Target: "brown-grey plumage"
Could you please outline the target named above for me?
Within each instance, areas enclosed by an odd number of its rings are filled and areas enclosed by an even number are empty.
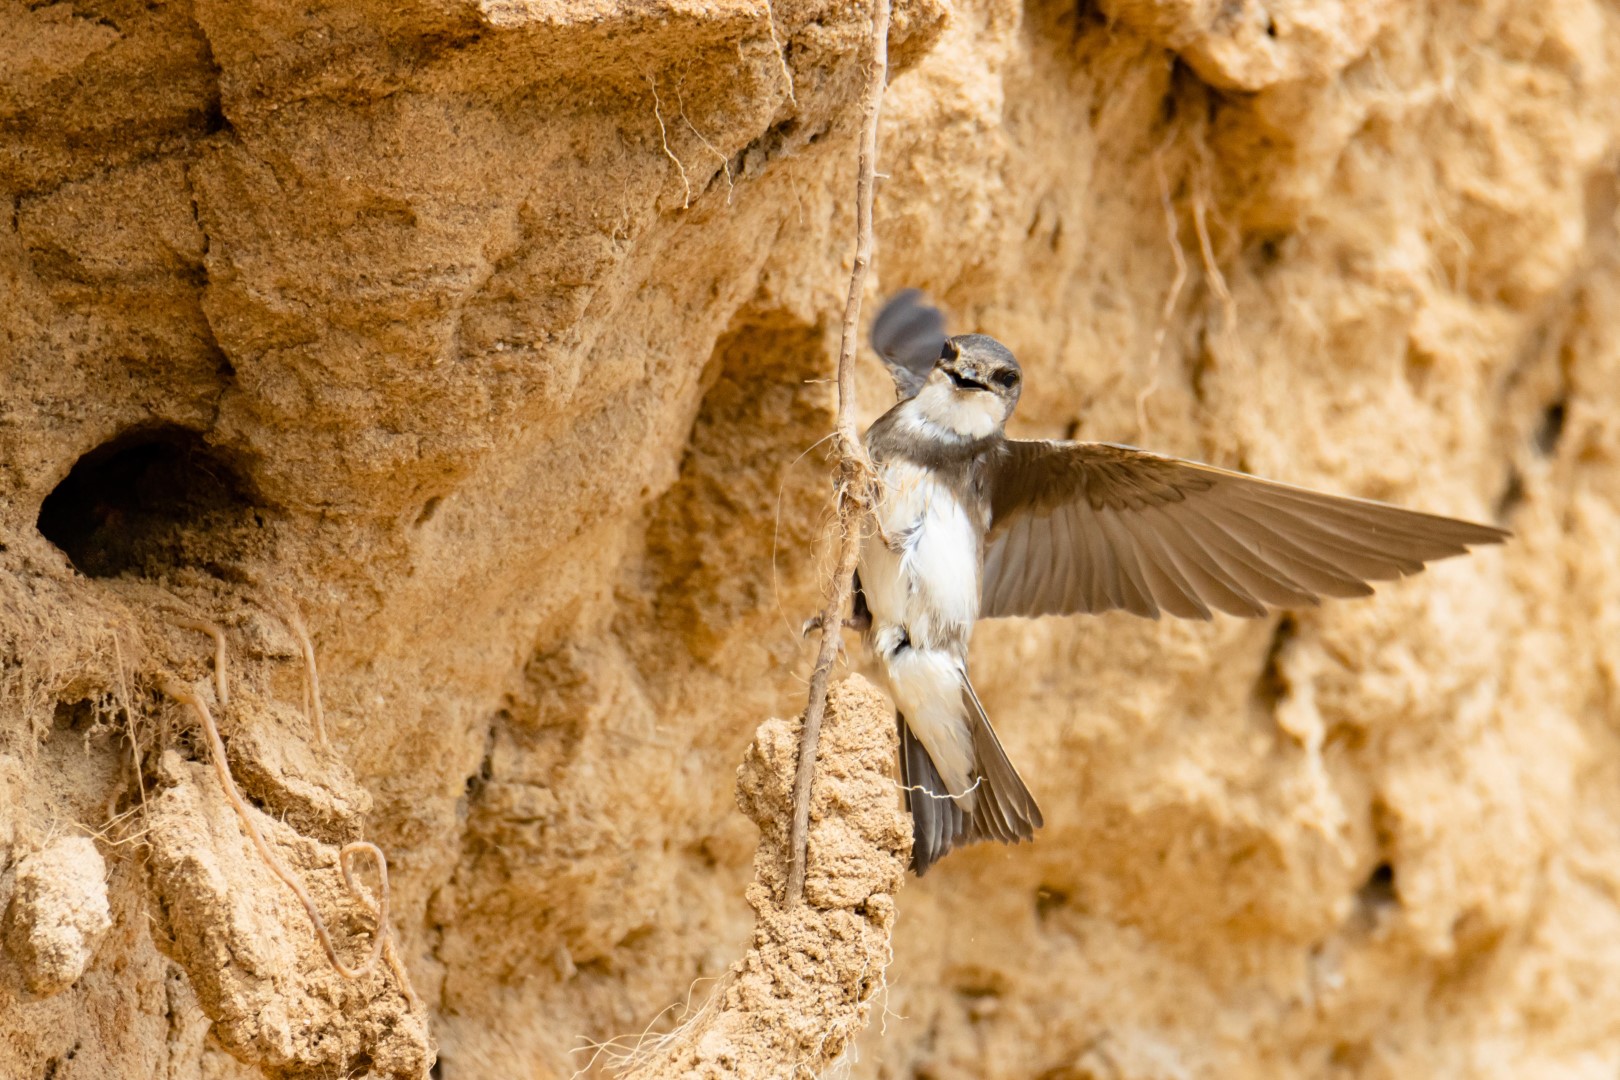
[[[968,677],[965,654],[977,618],[1124,611],[1147,617],[1210,618],[1215,610],[1245,617],[1372,592],[1369,582],[1415,574],[1426,563],[1506,538],[1503,530],[1359,499],[1329,495],[1116,444],[1009,440],[1002,431],[1021,394],[1021,369],[1008,349],[983,334],[943,338],[944,318],[909,289],[893,298],[874,322],[874,344],[894,375],[899,402],[871,426],[865,438],[883,486],[874,535],[863,542],[855,605],[868,623],[867,644],[898,707],[902,776],[914,829],[913,868],[919,875],[953,847],[983,839],[1017,843],[1043,824],[1040,810],[1000,745]]]
[[[1208,620],[1213,609],[1240,616],[1260,616],[1275,608],[1317,605],[1321,598],[1371,595],[1370,583],[1420,572],[1426,562],[1465,553],[1471,545],[1499,542],[1508,535],[1504,530],[1360,499],[1331,495],[1116,444],[1007,440],[988,460],[992,513],[984,566],[981,618],[1089,613],[1120,609],[1153,619],[1163,613]]]
[[[1004,751],[970,683],[963,682],[963,696],[968,709],[978,768],[974,780],[984,797],[977,799],[971,810],[965,810],[945,792],[949,791],[920,740],[913,734],[902,713],[896,715],[900,743],[901,781],[906,806],[914,821],[912,867],[919,876],[953,847],[988,838],[1011,844],[1033,839],[1034,830],[1045,824],[1040,809]]]

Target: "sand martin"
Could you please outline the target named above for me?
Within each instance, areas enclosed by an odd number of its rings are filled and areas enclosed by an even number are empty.
[[[1039,808],[997,739],[966,670],[969,640],[978,618],[1125,611],[1138,616],[1210,619],[1214,610],[1249,617],[1373,592],[1368,583],[1417,573],[1425,563],[1504,539],[1504,530],[1359,499],[1325,494],[1112,443],[1008,439],[1003,430],[1020,397],[1023,372],[1010,350],[984,334],[946,336],[943,316],[908,289],[889,300],[872,325],[872,343],[895,379],[899,401],[865,433],[880,483],[874,526],[864,539],[855,584],[855,616],[877,674],[897,706],[902,781],[914,831],[912,867],[920,875],[954,846],[990,839],[1011,843],[1031,838],[1043,821]]]

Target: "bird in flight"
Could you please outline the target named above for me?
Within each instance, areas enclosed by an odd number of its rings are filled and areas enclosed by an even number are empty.
[[[878,676],[897,706],[902,785],[913,822],[912,868],[919,876],[954,847],[989,839],[1012,843],[1030,839],[1044,821],[1036,802],[1004,751],[971,684],[966,657],[977,619],[1125,611],[1141,616],[1210,619],[1214,610],[1245,617],[1373,592],[1369,583],[1417,573],[1426,563],[1506,538],[1505,530],[1360,499],[1326,494],[1112,443],[1008,439],[1003,430],[1019,399],[1023,375],[1011,351],[981,334],[946,336],[944,317],[913,289],[891,297],[874,321],[871,342],[894,378],[899,400],[864,435],[880,484],[873,529],[864,537],[855,579],[854,617]]]

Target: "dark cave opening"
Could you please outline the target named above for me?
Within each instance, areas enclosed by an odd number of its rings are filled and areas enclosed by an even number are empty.
[[[41,505],[36,525],[42,535],[66,554],[78,571],[95,578],[115,577],[130,572],[151,577],[165,568],[203,561],[207,553],[198,550],[197,539],[251,516],[254,500],[242,477],[193,430],[172,425],[127,431],[83,455]]]

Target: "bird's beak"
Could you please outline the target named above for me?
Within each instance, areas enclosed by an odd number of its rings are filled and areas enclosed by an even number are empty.
[[[989,385],[977,378],[977,371],[962,372],[950,367],[944,367],[944,371],[956,389],[967,391],[989,391]]]

